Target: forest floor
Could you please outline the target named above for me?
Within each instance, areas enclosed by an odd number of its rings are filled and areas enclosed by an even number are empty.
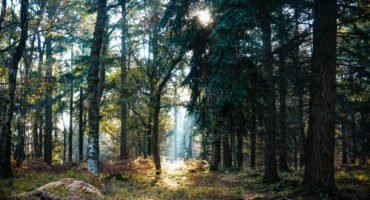
[[[109,161],[101,163],[101,172],[98,178],[87,172],[85,164],[69,163],[62,165],[48,166],[41,162],[36,162],[26,163],[15,170],[16,176],[12,179],[4,180],[0,180],[0,199],[5,199],[18,194],[32,191],[48,183],[57,181],[66,178],[71,178],[83,181],[90,184],[99,190],[103,195],[102,199],[159,199],[163,200],[168,199],[301,199],[303,198],[292,195],[299,187],[299,183],[301,182],[302,172],[280,173],[281,179],[279,183],[267,185],[262,183],[262,172],[255,170],[246,170],[243,172],[226,172],[212,173],[208,171],[208,164],[205,162],[192,160],[188,161],[179,160],[172,162],[163,161],[163,171],[160,177],[154,177],[154,168],[152,160],[139,158],[132,161]],[[336,177],[339,199],[369,199],[370,195],[370,175],[369,170],[357,167],[353,168],[337,170]],[[60,199],[83,199],[83,196],[78,196],[75,192],[67,194],[65,191],[56,191],[50,190],[49,192],[53,193]],[[94,197],[88,196],[84,197],[88,199],[95,199]],[[28,197],[23,199],[32,199]],[[321,199],[325,199],[324,195]]]

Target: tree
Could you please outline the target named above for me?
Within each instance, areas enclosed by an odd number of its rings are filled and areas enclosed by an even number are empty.
[[[70,90],[70,107],[69,118],[70,116],[69,123],[69,136],[68,140],[69,148],[68,161],[71,162],[72,162],[73,150],[72,140],[73,138],[73,113],[74,109],[73,104],[74,86],[74,78],[72,73],[73,71],[73,47],[72,45],[71,60],[71,66],[70,64],[71,72]]]
[[[121,9],[122,9],[121,13],[122,17],[121,28],[121,104],[120,102],[121,108],[121,126],[120,157],[121,160],[127,159],[126,139],[127,137],[126,123],[127,123],[127,98],[126,79],[127,75],[126,54],[126,45],[127,23],[126,18],[127,14],[126,5],[126,0],[121,0]]]
[[[8,178],[12,176],[11,161],[11,148],[12,138],[11,125],[13,117],[14,107],[14,99],[16,87],[16,80],[18,65],[22,57],[25,48],[28,35],[28,14],[29,0],[21,0],[20,20],[21,36],[18,44],[12,56],[10,64],[8,82],[8,87],[6,96],[5,103],[2,103],[1,114],[1,130],[0,135],[1,139],[0,162],[0,177]]]
[[[275,93],[272,60],[271,33],[271,15],[268,8],[269,4],[265,2],[260,4],[260,23],[262,34],[262,39],[263,45],[262,49],[263,53],[262,59],[264,74],[265,84],[263,101],[264,101],[265,130],[266,131],[265,140],[265,158],[264,182],[271,183],[279,181],[279,178],[277,172],[276,149],[276,108],[275,101],[276,97]]]
[[[87,92],[88,98],[88,129],[89,127],[88,142],[87,156],[88,170],[96,175],[98,174],[99,150],[99,100],[99,92],[98,88],[99,84],[99,73],[100,61],[101,47],[102,47],[105,30],[105,28],[107,21],[107,0],[97,0],[97,14],[90,55],[89,62],[89,69],[87,81],[88,81],[88,88]]]
[[[281,171],[289,171],[288,162],[287,145],[287,96],[288,76],[286,63],[287,55],[287,50],[286,45],[288,38],[288,33],[286,29],[287,24],[285,18],[283,11],[284,7],[282,5],[279,9],[278,13],[280,20],[278,28],[278,33],[279,43],[281,47],[279,54],[279,102],[280,106],[279,115],[280,122],[279,145],[279,167]]]
[[[335,190],[334,171],[334,147],[335,141],[334,137],[335,119],[336,58],[336,36],[337,4],[336,0],[316,0],[314,4],[313,44],[312,61],[311,69],[312,73],[310,85],[310,100],[309,123],[305,157],[306,155],[304,178],[303,183],[313,187],[317,187],[330,194]]]
[[[83,161],[84,156],[83,154],[84,132],[83,112],[84,98],[83,93],[83,89],[84,88],[80,87],[79,105],[79,161]]]
[[[46,66],[46,71],[45,76],[47,83],[45,90],[45,128],[44,151],[44,161],[50,165],[52,162],[52,146],[53,148],[52,141],[53,119],[52,101],[53,101],[52,93],[53,87],[53,46],[52,48],[53,41],[53,37],[50,29],[47,33],[46,31],[45,44]],[[48,22],[52,25],[54,20],[54,16],[56,11],[56,5],[50,2],[47,9],[48,13]]]
[[[42,141],[43,138],[42,133],[42,125],[41,120],[42,122],[42,116],[41,111],[42,113],[41,96],[36,102],[35,111],[34,116],[35,114],[33,125],[33,143],[34,149],[33,147],[35,158],[40,158],[42,155],[42,146],[43,148]],[[42,78],[42,70],[45,45],[41,41],[40,34],[37,34],[37,42],[38,60],[37,79],[38,81],[36,85],[36,88],[40,88],[41,86],[40,82]]]

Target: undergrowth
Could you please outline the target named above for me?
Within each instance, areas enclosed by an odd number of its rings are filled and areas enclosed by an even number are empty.
[[[300,186],[302,174],[302,171],[280,174],[281,181],[277,183],[268,185],[262,183],[263,172],[256,170],[251,170],[213,173],[208,171],[208,166],[205,162],[195,161],[183,161],[176,163],[177,167],[171,167],[164,165],[163,173],[157,179],[154,175],[153,162],[148,159],[139,159],[132,161],[119,161],[115,162],[111,161],[102,163],[101,166],[102,171],[98,178],[88,173],[84,165],[75,165],[66,169],[59,167],[58,169],[42,170],[33,169],[18,170],[15,178],[4,180],[0,180],[0,199],[13,195],[34,190],[39,187],[51,182],[57,181],[64,178],[71,178],[83,181],[92,185],[102,192],[104,199],[203,199],[283,199],[293,192]],[[343,196],[350,195],[356,195],[356,199],[368,199],[370,185],[369,180],[370,174],[365,170],[352,170],[339,170],[336,174],[337,185],[339,190],[339,194]],[[57,191],[47,191],[59,195],[63,195],[64,189]]]

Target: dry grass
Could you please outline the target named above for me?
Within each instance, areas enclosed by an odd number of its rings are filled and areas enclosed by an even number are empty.
[[[94,176],[87,171],[86,164],[72,163],[50,167],[46,167],[42,162],[25,163],[21,168],[17,169],[17,177],[11,180],[0,180],[0,198],[34,190],[46,184],[66,178],[72,178],[83,181],[93,186],[102,193],[104,199],[220,199],[283,199],[298,187],[302,176],[302,172],[286,173],[280,174],[282,181],[276,184],[268,185],[262,184],[262,172],[247,170],[243,172],[228,173],[228,172],[213,173],[209,172],[207,163],[203,161],[189,160],[178,160],[174,162],[169,162],[162,159],[163,173],[158,177],[155,176],[154,165],[152,159],[138,158],[134,160],[120,161],[108,161],[100,163],[101,173],[98,178]],[[348,171],[338,171],[337,176],[338,187],[341,191],[343,196],[350,194],[358,199],[366,199],[369,190],[368,179],[368,171],[352,169]],[[56,190],[47,192],[60,195],[69,191],[67,186],[67,190],[61,189]]]

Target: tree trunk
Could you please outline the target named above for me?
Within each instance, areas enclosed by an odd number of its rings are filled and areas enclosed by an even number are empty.
[[[179,153],[178,152],[178,148],[177,145],[178,147],[177,143],[178,145],[177,132],[178,130],[177,125],[178,125],[177,121],[178,121],[177,117],[178,113],[178,109],[176,105],[175,110],[175,126],[173,138],[174,149],[173,150],[174,155],[173,158],[175,161],[177,158]]]
[[[148,125],[148,129],[146,135],[146,153],[145,151],[146,156],[144,155],[145,157],[148,156],[152,155],[152,136],[151,131],[152,133],[152,129],[151,126],[152,128],[151,121]],[[151,116],[150,117],[151,119]]]
[[[31,42],[30,40],[31,46],[28,54],[26,51],[23,55],[24,65],[24,70],[22,86],[21,90],[20,105],[20,109],[18,138],[15,156],[16,160],[16,165],[18,168],[21,164],[26,158],[25,149],[26,129],[27,113],[29,108],[27,98],[28,95],[30,90],[29,81],[29,76],[31,69],[33,59],[34,45],[36,39],[36,35],[33,35]],[[39,21],[38,20],[35,28],[35,32],[37,31],[39,23]]]
[[[299,130],[298,128],[297,142],[298,146],[295,148],[298,148],[299,152],[299,163],[300,167],[304,167],[304,154],[305,134],[304,130],[303,111],[303,103],[304,87],[305,83],[304,79],[302,75],[303,71],[299,62],[299,58],[300,54],[299,49],[299,45],[297,45],[293,50],[293,55],[292,59],[296,74],[295,75],[296,79],[295,80],[295,92],[298,102],[298,108],[297,106],[298,114],[298,124]],[[294,15],[294,19],[296,22],[294,26],[294,37],[298,37],[299,35],[299,24],[300,12],[301,14],[300,8],[297,2],[294,4],[295,8]]]
[[[224,167],[227,169],[232,167],[232,154],[229,141],[229,133],[225,132],[224,132],[222,137],[223,151],[223,157]]]
[[[316,0],[314,6],[313,44],[312,63],[311,69],[312,73],[310,89],[310,100],[309,127],[307,139],[304,179],[303,182],[306,185],[317,187],[330,194],[335,190],[334,171],[334,148],[335,140],[334,136],[335,122],[335,97],[336,65],[336,17],[337,5],[336,0]]]
[[[238,123],[236,125],[236,140],[236,157],[237,163],[239,170],[242,170],[243,168],[244,157],[243,156],[243,150],[244,138],[243,136],[245,132],[244,117],[242,112],[240,112],[236,118],[238,119]]]
[[[178,141],[177,143],[178,138],[177,140],[178,123],[178,107],[177,104],[174,108],[175,116],[174,115],[175,125],[173,139],[173,143],[174,147],[173,152],[174,154],[173,159],[176,160],[178,155],[178,150],[177,152],[178,148],[177,145]],[[178,97],[177,94],[177,86],[175,82],[174,94],[175,92],[175,101],[176,103],[178,99],[176,98]]]
[[[264,99],[264,104],[265,128],[266,132],[265,139],[265,162],[264,179],[263,177],[264,182],[271,183],[279,181],[279,178],[277,172],[276,149],[276,108],[275,101],[276,97],[275,92],[273,72],[272,59],[271,34],[271,17],[267,7],[268,7],[267,3],[262,3],[261,10],[261,24],[263,47],[263,65],[265,82]]]
[[[280,123],[279,146],[279,166],[280,170],[285,172],[290,171],[288,165],[287,156],[287,108],[286,104],[287,104],[286,100],[287,92],[288,78],[288,74],[286,70],[285,61],[286,61],[287,51],[284,45],[286,45],[288,39],[285,21],[283,11],[281,7],[279,10],[279,17],[281,21],[278,27],[279,44],[282,48],[279,52],[279,73],[280,77],[279,82],[279,92],[280,114],[279,112],[280,118]]]
[[[18,65],[21,59],[23,53],[26,46],[27,35],[28,29],[28,12],[29,0],[22,0],[21,3],[21,7],[20,11],[21,19],[20,24],[21,32],[21,36],[18,45],[15,49],[10,62],[10,67],[8,83],[8,88],[7,92],[3,106],[1,115],[1,130],[0,134],[1,138],[0,159],[0,177],[8,178],[12,176],[11,161],[11,150],[12,138],[11,125],[13,116],[14,108],[14,99],[16,87],[16,78],[18,69]]]
[[[360,112],[360,124],[359,122],[360,128],[360,138],[365,138],[361,140],[361,150],[360,154],[361,158],[361,165],[365,165],[369,154],[370,154],[369,149],[370,144],[369,143],[370,136],[369,133],[370,128],[369,125],[369,116],[367,110],[367,108],[363,108]]]
[[[97,0],[97,15],[95,27],[93,37],[90,56],[88,78],[88,121],[89,133],[88,137],[87,158],[88,170],[94,174],[98,175],[99,149],[99,118],[100,120],[99,111],[99,75],[100,59],[101,49],[104,37],[105,32],[105,28],[107,20],[107,0]]]
[[[66,160],[67,143],[67,131],[65,125],[63,128],[63,162],[67,161]]]
[[[38,132],[39,122],[40,108],[38,102],[36,104],[36,110],[34,116],[34,120],[32,132],[33,132],[33,159],[39,158],[40,157],[39,140],[39,130]]]
[[[154,98],[154,107],[153,120],[152,147],[152,152],[153,154],[156,171],[156,175],[159,175],[161,172],[161,168],[159,150],[159,119],[161,100],[161,92],[156,92]]]
[[[42,97],[40,95],[40,99],[36,100],[36,105],[34,121],[33,128],[33,140],[34,158],[40,158],[42,155],[41,150],[42,152],[42,145],[40,149],[40,136],[42,141],[42,136],[40,133],[40,128],[39,130],[40,125],[41,111],[41,99]],[[36,84],[38,89],[40,86],[40,80],[42,77],[42,69],[43,63],[44,49],[42,44],[41,39],[39,34],[37,34],[37,38],[38,44],[37,48],[38,52],[38,69],[37,76],[38,80]]]
[[[252,106],[250,122],[250,141],[251,139],[250,148],[251,153],[250,158],[250,165],[252,169],[255,169],[256,161],[256,146],[257,128],[257,113],[256,104],[255,106],[253,102]]]
[[[2,30],[3,26],[2,27],[6,13],[7,0],[6,2],[6,0],[2,0],[0,15],[0,31]]]
[[[221,143],[220,140],[220,136],[217,130],[213,130],[212,147],[211,159],[210,170],[213,171],[218,171],[219,164],[220,160],[220,147]]]
[[[348,164],[347,151],[347,142],[346,131],[346,127],[344,123],[342,125],[342,164],[344,165]]]
[[[80,87],[80,91],[79,106],[79,161],[83,161],[84,156],[83,155],[83,147],[84,137],[83,124],[84,126],[83,119],[83,101],[84,103],[83,94],[83,89],[84,88]]]
[[[351,129],[352,145],[352,151],[351,162],[352,164],[355,163],[358,157],[357,142],[356,121],[355,116],[353,113],[351,116]]]
[[[73,50],[72,48],[71,57],[71,76],[72,80],[70,82],[71,86],[70,84],[70,108],[69,125],[69,142],[68,140],[69,148],[68,161],[71,162],[72,162],[73,152],[73,116],[73,110],[74,112],[73,105],[73,101],[74,89],[73,80],[74,82],[73,73]]]
[[[40,157],[42,157],[43,153],[43,140],[44,136],[43,132],[44,128],[43,125],[44,127],[44,120],[42,112],[42,108],[39,109],[41,109],[40,116],[39,131],[39,145]]]
[[[52,162],[52,132],[53,128],[52,115],[52,87],[53,83],[52,72],[53,59],[52,54],[53,49],[52,48],[52,39],[49,33],[48,35],[45,39],[46,53],[46,77],[47,83],[45,93],[45,130],[44,151],[44,161],[50,165]]]
[[[127,118],[127,98],[126,79],[127,73],[126,52],[126,35],[127,29],[126,14],[127,16],[126,9],[126,0],[121,0],[121,6],[122,10],[121,13],[122,17],[121,28],[122,33],[121,34],[121,104],[120,102],[121,110],[121,138],[120,145],[120,159],[123,160],[127,159],[126,138],[127,132],[126,128]]]
[[[238,122],[238,120],[234,113],[235,112],[231,112],[231,118],[228,119],[228,121],[230,124],[229,128],[228,126],[229,141],[229,145],[231,157],[231,166],[238,166],[236,154],[237,149],[236,151],[237,146],[235,137],[236,133],[237,126],[239,125]]]
[[[192,159],[193,155],[193,150],[192,152],[193,144],[192,146],[193,142],[193,134],[195,133],[191,132],[189,138],[188,146],[187,150],[188,148],[187,153],[187,157],[188,159]]]

